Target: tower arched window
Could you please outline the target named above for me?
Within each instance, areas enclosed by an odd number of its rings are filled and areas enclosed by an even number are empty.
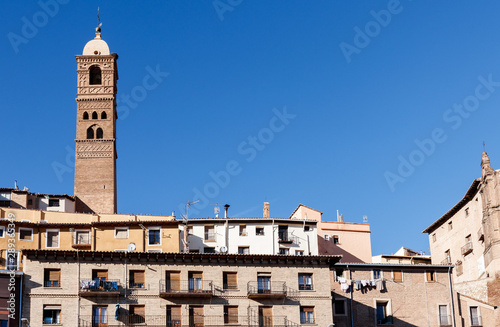
[[[91,66],[89,72],[89,79],[90,85],[100,85],[101,83],[101,69],[98,67],[100,66]]]
[[[107,119],[107,115],[106,112],[103,111],[101,114],[101,119]]]
[[[92,114],[92,119],[98,119],[98,115],[97,112],[94,111]]]
[[[96,138],[99,139],[103,139],[103,132],[102,128],[97,128],[96,133]]]
[[[87,139],[94,139],[94,130],[92,126],[88,128],[87,131]]]
[[[83,115],[83,120],[88,120],[89,118],[89,114],[86,112],[84,112]]]

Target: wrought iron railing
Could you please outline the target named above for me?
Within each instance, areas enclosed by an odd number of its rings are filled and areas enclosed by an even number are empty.
[[[287,295],[287,290],[286,283],[279,281],[250,281],[247,285],[247,291],[248,295],[263,295],[267,294],[272,295]]]
[[[188,293],[195,294],[213,294],[214,289],[213,282],[210,280],[197,279],[193,278],[193,279],[177,281],[165,280],[160,280],[159,287],[160,293],[173,293],[184,294]]]
[[[80,280],[80,293],[84,293],[86,292],[90,293],[95,292],[120,292],[123,288],[119,280],[111,280],[95,279],[93,280]]]
[[[298,244],[299,242],[299,238],[296,236],[292,235],[292,234],[285,231],[279,231],[278,234],[279,242],[284,243],[291,243]]]

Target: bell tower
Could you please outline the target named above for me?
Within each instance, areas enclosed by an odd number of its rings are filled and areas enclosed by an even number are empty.
[[[101,29],[97,26],[95,37],[85,45],[82,55],[75,56],[77,63],[77,95],[76,100],[77,106],[75,158],[75,172],[74,193],[76,197],[76,211],[78,212],[116,214],[117,206],[116,177],[116,121],[117,117],[116,104],[117,82],[118,78],[117,63],[118,55],[110,52],[107,44],[101,37]]]

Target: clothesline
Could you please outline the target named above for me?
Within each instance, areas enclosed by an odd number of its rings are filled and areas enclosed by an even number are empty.
[[[341,290],[346,293],[347,293],[353,290],[353,286],[355,286],[357,290],[361,290],[367,287],[371,288],[374,287],[379,291],[384,291],[385,289],[385,282],[383,279],[367,280],[353,280],[347,279],[343,277],[337,276],[337,282],[339,282],[341,287]]]

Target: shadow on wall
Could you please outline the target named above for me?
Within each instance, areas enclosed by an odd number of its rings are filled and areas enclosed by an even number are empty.
[[[317,237],[318,243],[318,251],[320,255],[342,255],[341,262],[346,263],[364,263],[366,262],[351,253],[343,249],[331,241],[326,241],[323,237],[318,235]]]

